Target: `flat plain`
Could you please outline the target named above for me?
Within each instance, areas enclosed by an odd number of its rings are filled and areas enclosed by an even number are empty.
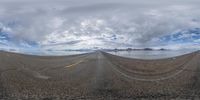
[[[199,51],[184,55],[170,58],[153,60],[147,60],[126,58],[109,54],[101,51],[77,55],[65,56],[37,56],[20,54],[0,51],[0,98],[3,100],[69,100],[131,100],[139,99],[140,100],[147,99],[160,100],[179,99],[183,100],[194,99],[200,99],[200,53]]]

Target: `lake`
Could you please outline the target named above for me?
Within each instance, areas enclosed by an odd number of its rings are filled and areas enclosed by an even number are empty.
[[[156,59],[167,58],[181,55],[189,53],[194,52],[194,50],[167,50],[163,51],[120,51],[116,52],[112,51],[113,52],[106,52],[108,53],[124,57],[132,58],[143,59]],[[30,52],[26,52],[27,54],[40,55],[47,55],[56,56],[71,55],[81,54],[85,53],[94,52],[92,51],[32,51]]]
[[[144,59],[159,59],[173,57],[189,53],[196,51],[194,50],[165,50],[163,51],[123,51],[113,52],[115,51],[111,52],[107,52],[115,55],[131,58]]]

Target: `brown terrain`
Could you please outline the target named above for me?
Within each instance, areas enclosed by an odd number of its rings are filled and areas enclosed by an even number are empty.
[[[0,51],[0,100],[81,100],[133,100],[137,99],[142,100],[146,99],[155,100],[163,100],[176,99],[180,100],[200,99],[200,52],[195,52],[188,54],[176,57],[156,60],[145,60],[125,58],[109,54],[104,52],[98,51],[91,53],[69,56],[59,56],[55,57],[51,56],[36,56],[19,54]]]

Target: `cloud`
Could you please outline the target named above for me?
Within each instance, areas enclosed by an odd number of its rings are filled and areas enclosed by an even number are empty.
[[[161,42],[170,43],[168,42],[175,43],[189,43],[187,42],[192,43],[198,43],[198,41],[200,38],[200,28],[193,28],[195,29],[180,30],[176,32],[169,34],[166,35],[160,38],[161,40]]]
[[[181,40],[183,45],[190,43],[190,45],[198,43],[199,34],[195,34],[190,31],[186,33],[182,32],[182,31],[195,29],[200,27],[200,13],[198,3],[200,3],[198,0],[184,0],[186,1],[178,0],[156,0],[146,1],[142,0],[138,1],[132,0],[106,0],[100,1],[88,0],[80,1],[82,0],[71,1],[59,0],[55,2],[54,0],[45,0],[41,1],[37,0],[29,0],[29,3],[25,0],[8,0],[6,1],[0,1],[0,23],[1,35],[0,33],[1,44],[11,45],[20,48],[55,49],[69,49],[92,48],[96,47],[103,48],[120,48],[131,47],[135,48],[148,47],[159,47],[165,45],[179,45]],[[181,35],[176,37],[177,32],[181,32]],[[192,39],[196,39],[193,42]]]

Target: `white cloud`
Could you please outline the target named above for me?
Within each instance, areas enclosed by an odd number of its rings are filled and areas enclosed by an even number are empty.
[[[196,39],[196,40],[193,41],[199,43],[200,43],[200,39]]]
[[[200,3],[198,0],[184,0],[186,1],[178,0],[168,0],[170,1],[162,0],[159,1],[155,0],[148,1],[142,0],[138,1],[128,0],[112,0],[104,1],[85,0],[84,2],[80,0],[72,1],[59,0],[55,2],[56,1],[51,0],[49,1],[45,0],[41,1],[37,0],[31,0],[28,2],[24,0],[20,0],[16,1],[12,0],[6,1],[0,1],[0,27],[5,27],[2,29],[11,34],[15,38],[13,42],[20,43],[20,41],[32,41],[37,43],[39,48],[73,49],[74,48],[92,48],[97,46],[103,48],[128,47],[141,47],[162,46],[163,44],[159,43],[159,37],[167,34],[174,33],[178,30],[200,27],[200,21],[197,19],[200,19],[200,13],[198,3]],[[189,37],[188,34],[183,34],[182,38],[183,37]],[[24,43],[23,45],[30,44]]]

